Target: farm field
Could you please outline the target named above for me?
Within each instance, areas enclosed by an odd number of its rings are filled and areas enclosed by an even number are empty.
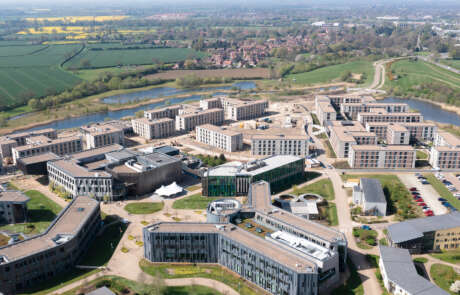
[[[155,61],[160,61],[165,63],[169,63],[183,61],[189,58],[200,58],[204,56],[204,54],[188,48],[147,48],[145,49],[131,49],[109,50],[92,50],[86,49],[78,55],[65,64],[65,68],[70,69],[100,68],[127,65],[142,65],[155,63]]]
[[[437,82],[445,84],[445,85],[458,90],[460,89],[460,76],[447,70],[438,67],[422,61],[415,61],[403,60],[395,62],[391,65],[391,69],[399,78],[395,80],[385,79],[385,88],[398,87],[403,91],[411,90],[413,87],[422,83]]]
[[[202,78],[214,77],[235,78],[269,78],[270,73],[269,69],[265,68],[245,68],[243,69],[226,69],[204,70],[176,70],[153,74],[147,76],[147,78],[154,79],[160,78],[161,79],[174,79],[190,75],[194,75],[198,76]]]
[[[366,85],[372,81],[374,73],[374,69],[371,61],[354,61],[348,63],[336,65],[329,66],[321,68],[308,72],[288,75],[287,78],[292,81],[296,84],[300,84],[307,85],[333,82],[337,82],[343,73],[349,71],[354,74],[367,73],[367,79],[365,83]]]
[[[34,22],[34,21],[41,22],[47,21],[50,22],[58,22],[73,23],[85,21],[94,21],[98,22],[111,21],[115,21],[122,20],[128,18],[128,16],[122,15],[109,15],[107,16],[75,16],[53,17],[46,17],[30,18],[26,18],[27,21]]]

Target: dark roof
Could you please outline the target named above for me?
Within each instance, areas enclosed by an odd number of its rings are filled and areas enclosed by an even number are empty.
[[[380,203],[386,203],[386,200],[380,181],[376,179],[366,178],[361,178],[361,187],[364,194],[365,202]]]
[[[99,288],[91,292],[85,294],[88,295],[117,295],[105,286],[100,288]]]
[[[388,280],[396,284],[412,295],[448,295],[448,293],[418,274],[408,250],[384,246],[380,246],[380,255]]]
[[[155,152],[157,152],[169,155],[175,155],[179,154],[179,149],[176,148],[171,146],[162,146],[154,149]]]
[[[448,214],[429,217],[414,219],[390,225],[388,228],[388,233],[391,240],[396,243],[399,243],[423,237],[423,233],[428,232],[453,228],[460,226],[460,212],[454,212]]]
[[[52,160],[56,160],[60,158],[59,156],[51,152],[46,153],[29,157],[21,158],[17,161],[25,165],[29,165],[33,164],[46,162]]]

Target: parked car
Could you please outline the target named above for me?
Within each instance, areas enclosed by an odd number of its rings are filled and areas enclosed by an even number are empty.
[[[438,198],[438,201],[444,202],[448,201],[444,198]]]
[[[426,206],[426,204],[422,202],[421,203],[417,203],[418,206]]]
[[[371,227],[367,225],[363,225],[362,224],[361,229],[366,230],[371,230]]]
[[[423,213],[427,216],[434,216],[434,213],[431,211],[427,211]]]
[[[417,188],[415,187],[411,187],[409,190],[412,192],[416,192],[417,190]]]

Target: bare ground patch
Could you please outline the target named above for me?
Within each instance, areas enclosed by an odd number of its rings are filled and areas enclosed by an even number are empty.
[[[265,68],[246,68],[242,69],[226,69],[204,70],[175,70],[167,71],[146,76],[146,78],[151,79],[175,79],[189,75],[196,75],[202,78],[216,77],[233,78],[237,79],[240,78],[246,79],[251,78],[269,78],[270,73],[269,69]]]

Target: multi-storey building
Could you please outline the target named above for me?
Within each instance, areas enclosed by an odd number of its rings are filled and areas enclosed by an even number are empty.
[[[17,146],[22,146],[27,144],[26,141],[27,138],[35,136],[44,136],[50,139],[57,139],[57,131],[51,128],[47,128],[49,129],[44,129],[35,131],[18,133],[15,133],[0,137],[0,149],[1,157],[4,158],[8,157],[12,157],[12,149]]]
[[[268,106],[268,101],[264,100],[257,100],[255,101],[241,101],[237,103],[233,103],[229,104],[224,108],[225,112],[225,116],[227,119],[236,121],[253,119],[264,115]]]
[[[409,111],[409,105],[402,103],[387,103],[370,102],[366,103],[344,103],[340,104],[340,109],[341,113],[347,117],[352,120],[357,120],[358,113],[362,113],[369,112],[376,110],[381,109],[389,113],[405,113]]]
[[[72,198],[79,196],[88,196],[100,200],[104,200],[104,198],[108,198],[110,200],[118,199],[119,196],[114,196],[113,191],[113,180],[112,175],[104,171],[92,171],[82,166],[71,160],[63,159],[48,162],[48,176],[51,184],[63,189],[70,194]]]
[[[418,253],[444,250],[442,251],[457,250],[460,246],[460,211],[447,214],[408,220],[388,226],[388,238],[391,246],[401,248],[407,249],[412,253]]]
[[[377,138],[375,134],[371,132],[367,132],[361,124],[358,123],[353,125],[347,126],[334,126],[330,127],[329,132],[329,140],[332,147],[337,157],[342,158],[347,158],[350,152],[351,145],[373,145],[377,144]]]
[[[390,125],[399,125],[407,129],[409,133],[409,139],[411,143],[419,141],[424,142],[429,141],[433,141],[437,130],[437,128],[435,124],[427,122],[414,122],[410,123],[404,122],[400,123],[378,122],[366,122],[366,130],[372,132],[376,133],[379,140],[387,140],[387,130]]]
[[[14,147],[12,150],[13,158],[15,164],[17,159],[25,157],[33,156],[49,152],[51,152],[57,155],[65,155],[75,153],[83,150],[83,146],[81,137],[79,136],[64,137],[56,139],[51,139],[47,137],[43,136],[36,136],[27,138],[27,143],[26,145]]]
[[[262,156],[285,155],[291,155],[295,156],[304,157],[308,155],[309,153],[308,137],[299,135],[270,135],[255,135],[251,137],[251,155]]]
[[[340,106],[343,104],[352,103],[362,103],[360,104],[376,102],[374,98],[370,96],[350,95],[329,95],[325,96],[318,96],[321,97],[326,97],[330,102],[336,109],[340,110]]]
[[[169,118],[153,119],[149,119],[144,117],[144,118],[133,119],[132,124],[134,132],[135,133],[147,139],[151,139],[162,138],[170,136],[175,133],[175,122],[173,119]]]
[[[124,130],[111,124],[97,123],[90,125],[82,126],[80,129],[82,133],[85,137],[87,149],[98,148],[103,146],[117,144],[124,145]]]
[[[200,100],[200,107],[205,110],[209,109],[218,108],[223,108],[222,101],[222,100],[226,98],[222,97],[215,97],[213,98]]]
[[[438,132],[435,137],[434,144],[431,148],[430,153],[430,162],[431,166],[435,168],[446,169],[460,169],[460,139],[453,135],[447,132]]]
[[[196,139],[197,141],[223,150],[229,152],[233,152],[242,149],[243,145],[243,137],[242,133],[224,129],[210,124],[204,124],[196,127]]]
[[[215,109],[201,110],[197,110],[190,112],[184,112],[176,116],[176,130],[181,131],[190,131],[194,130],[196,126],[207,124],[218,125],[222,124],[224,120],[224,109],[213,108]]]
[[[145,259],[155,262],[218,263],[272,294],[316,294],[333,286],[340,278],[340,271],[343,271],[347,254],[347,243],[343,234],[335,230],[302,218],[276,208],[271,205],[270,185],[266,182],[260,181],[251,185],[248,206],[240,211],[241,205],[230,200],[219,200],[221,208],[218,220],[222,223],[214,223],[214,218],[207,223],[157,223],[143,229]],[[250,219],[254,225],[264,229],[264,238],[254,234],[244,228],[231,223],[239,218]]]
[[[162,108],[145,111],[144,112],[144,117],[148,119],[153,120],[164,118],[166,118],[175,119],[182,107],[181,105],[176,105],[174,106],[170,106]]]
[[[90,243],[100,229],[101,221],[99,205],[98,201],[83,196],[76,198],[61,212],[44,233],[35,236],[0,248],[0,292],[7,294],[16,294],[33,287],[40,283],[48,281],[71,270],[86,251]]]
[[[332,105],[328,97],[322,96],[317,96],[315,101],[316,111],[317,118],[321,125],[323,125],[328,121],[333,121],[337,120],[337,113],[335,109]]]
[[[17,191],[8,190],[6,191],[0,191],[0,225],[5,223],[9,224],[20,223],[27,221],[27,207],[26,205],[29,199],[23,192]]]
[[[247,195],[251,183],[263,180],[270,183],[271,189],[275,190],[293,183],[299,179],[304,177],[305,163],[304,158],[287,155],[280,155],[278,156],[273,156],[263,159],[250,162],[243,164],[239,162],[231,162],[209,169],[203,173],[202,180],[202,194],[205,196],[242,196]]]
[[[390,113],[385,110],[378,110],[378,111],[362,113],[358,113],[357,120],[359,121],[364,125],[369,122],[387,122],[400,123],[404,123],[423,122],[423,116],[419,113],[413,113],[409,112],[403,113]]]
[[[350,167],[355,168],[388,168],[392,169],[401,168],[414,168],[416,157],[414,148],[410,146],[398,145],[385,146],[375,145],[352,145],[349,153],[348,160]]]
[[[379,246],[380,257],[379,260],[379,266],[384,286],[390,294],[405,294],[448,295],[449,293],[440,288],[419,274],[408,250],[384,246]]]
[[[386,143],[392,145],[409,145],[410,139],[410,134],[409,132],[404,126],[397,124],[390,123],[388,126],[386,139]]]

